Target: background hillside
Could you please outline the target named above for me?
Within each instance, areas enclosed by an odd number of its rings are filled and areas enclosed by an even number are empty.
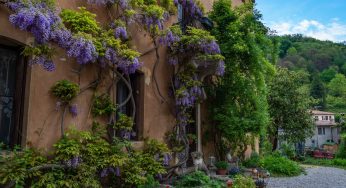
[[[280,46],[279,56],[280,58],[278,66],[285,67],[291,70],[299,72],[303,75],[301,80],[306,86],[305,88],[315,100],[314,107],[323,110],[335,112],[346,112],[346,47],[345,43],[335,43],[328,41],[322,41],[297,34],[298,35],[274,36],[275,40],[279,42]]]

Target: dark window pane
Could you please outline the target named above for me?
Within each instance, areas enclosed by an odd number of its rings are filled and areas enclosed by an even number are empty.
[[[12,50],[6,49],[0,47],[0,141],[6,144],[10,144],[11,129],[14,125],[13,114],[13,103],[15,94],[16,78],[16,72],[17,52]]]

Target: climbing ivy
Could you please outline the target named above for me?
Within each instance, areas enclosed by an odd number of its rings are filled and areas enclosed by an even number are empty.
[[[209,130],[210,135],[209,139],[215,139],[217,142],[217,150],[221,158],[231,150],[234,154],[238,148],[238,153],[242,154],[250,143],[247,134],[251,133],[254,137],[264,131],[269,122],[268,105],[266,98],[267,94],[266,80],[271,78],[275,70],[271,62],[275,60],[275,56],[277,50],[268,36],[268,31],[260,21],[260,16],[251,3],[247,3],[231,10],[231,0],[220,0],[214,4],[213,9],[209,16],[216,23],[216,27],[211,31],[219,42],[222,53],[224,55],[226,67],[224,76],[216,87],[211,87],[209,91],[211,97],[209,101],[212,122]]]

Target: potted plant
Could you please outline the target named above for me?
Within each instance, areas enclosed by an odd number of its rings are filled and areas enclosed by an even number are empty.
[[[264,179],[259,179],[255,181],[255,183],[256,187],[260,188],[264,188],[268,185],[267,184]]]
[[[190,145],[194,143],[197,139],[197,136],[194,134],[187,134],[187,139],[188,137],[189,143]]]
[[[226,175],[227,173],[228,167],[229,169],[229,164],[225,161],[218,161],[215,165],[218,170],[217,169],[217,174],[220,175]]]

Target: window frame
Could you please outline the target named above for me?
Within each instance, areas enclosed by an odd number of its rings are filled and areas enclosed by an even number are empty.
[[[9,45],[4,44],[0,40],[0,48],[5,49],[16,51],[18,58],[16,62],[16,73],[15,90],[13,102],[13,109],[12,116],[13,126],[10,131],[10,136],[9,145],[12,149],[15,146],[22,146],[22,143],[25,138],[23,134],[24,130],[24,115],[25,111],[24,109],[25,101],[26,77],[28,72],[28,68],[27,59],[21,54],[22,46],[18,45],[14,42],[9,41]]]
[[[325,127],[318,127],[318,135],[325,135]]]
[[[136,132],[136,136],[131,140],[135,141],[139,141],[143,140],[144,118],[144,81],[145,83],[144,77],[144,73],[140,72],[141,71],[136,71],[136,72],[130,75],[130,82],[132,89],[132,94],[134,98],[136,109],[135,109],[134,128],[133,130]],[[118,100],[119,89],[119,82],[123,82],[124,81],[120,80],[119,81],[116,85],[116,103],[118,104],[122,102]],[[128,109],[126,110],[132,111],[131,107],[132,109],[131,99],[126,105]],[[132,114],[124,113],[128,116]]]

